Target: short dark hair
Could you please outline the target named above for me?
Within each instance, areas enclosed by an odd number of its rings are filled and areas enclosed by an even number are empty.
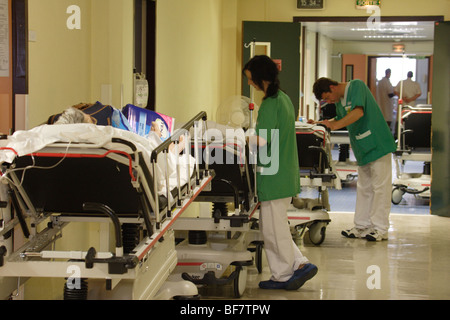
[[[410,78],[414,77],[413,76],[413,72],[411,71],[410,71],[407,73],[407,77]]]
[[[245,70],[248,70],[251,74],[253,83],[263,90],[264,88],[263,81],[269,81],[270,84],[267,90],[265,98],[276,95],[280,87],[280,83],[278,77],[279,72],[278,67],[274,61],[269,57],[265,55],[256,55],[246,63],[242,71],[245,76]]]
[[[323,77],[316,80],[316,81],[313,86],[313,92],[317,100],[322,100],[322,94],[326,92],[331,92],[330,85],[338,86],[338,82],[328,78]]]

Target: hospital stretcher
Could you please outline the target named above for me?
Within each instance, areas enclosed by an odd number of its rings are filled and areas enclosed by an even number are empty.
[[[347,130],[338,130],[330,132],[330,140],[332,145],[338,145],[339,151],[338,159],[331,160],[332,164],[342,183],[349,182],[353,181],[358,175],[358,167],[356,161],[351,160],[350,155],[350,139]]]
[[[219,290],[221,295],[229,293],[232,297],[240,297],[246,289],[247,268],[253,264],[253,254],[247,249],[254,246],[258,249],[257,253],[261,254],[261,244],[259,230],[252,230],[253,222],[252,217],[255,213],[259,205],[256,198],[253,167],[249,160],[249,152],[247,144],[234,141],[230,142],[225,139],[211,141],[206,133],[201,144],[192,147],[192,153],[202,154],[201,168],[208,171],[213,170],[215,174],[209,188],[204,189],[197,197],[195,201],[200,202],[200,212],[198,217],[183,217],[177,220],[174,226],[179,242],[176,247],[178,255],[178,264],[172,276],[176,279],[185,279],[197,284],[201,296],[212,296],[215,289]]]
[[[177,144],[180,136],[206,119],[206,113],[201,112],[172,135],[172,139],[162,143],[155,150],[144,150],[140,147],[145,144],[141,137],[132,133],[127,133],[127,137],[135,135],[136,139],[113,138],[102,143],[86,141],[57,141],[26,155],[16,155],[13,161],[1,163],[1,210],[0,247],[6,250],[0,250],[0,279],[19,279],[19,284],[31,277],[52,277],[68,279],[64,288],[64,299],[166,299],[178,296],[197,297],[197,288],[187,281],[169,281],[168,277],[177,264],[177,254],[175,250],[174,223],[213,178],[213,171],[206,172],[196,167],[193,175],[188,175],[187,183],[181,186],[179,177],[175,188],[169,187],[168,170],[162,173],[157,169],[161,161],[167,161],[168,147],[173,140]],[[96,245],[80,249],[78,245],[69,239],[64,242],[74,245],[68,250],[54,250],[65,235],[65,230],[74,224],[82,222],[99,225],[99,238],[93,241]],[[24,240],[24,245],[16,249],[11,243],[11,234],[15,226],[20,226]],[[166,190],[159,190],[157,183],[166,179]],[[15,152],[11,148],[1,147],[0,152]]]
[[[396,167],[396,178],[394,179],[391,199],[393,204],[399,204],[404,194],[407,193],[426,199],[430,199],[431,173],[431,127],[432,105],[420,105],[414,106],[403,106],[401,114],[402,114],[399,125],[399,137],[397,150],[393,153]],[[416,172],[408,173],[404,172],[404,165],[406,161],[418,161],[424,163],[423,172]]]
[[[288,211],[288,217],[291,227],[291,231],[294,237],[303,238],[307,231],[309,240],[316,245],[320,245],[325,240],[326,228],[331,221],[329,214],[330,206],[328,196],[328,189],[331,188],[341,189],[341,182],[331,162],[331,147],[330,134],[324,126],[309,124],[301,122],[296,122],[296,135],[298,156],[299,160],[300,180],[302,191],[297,197],[294,197],[291,207]],[[310,191],[317,192],[317,197],[304,197],[303,193],[309,195]]]
[[[171,277],[178,279],[182,278],[194,282],[199,288],[199,292],[205,296],[230,293],[234,297],[239,297],[245,292],[248,267],[253,265],[262,273],[262,260],[263,240],[258,228],[259,206],[257,195],[255,170],[256,158],[245,143],[230,142],[219,140],[210,141],[207,136],[200,145],[191,149],[204,155],[201,167],[206,170],[214,170],[215,176],[208,189],[203,190],[195,200],[205,204],[211,204],[213,207],[206,205],[198,217],[183,217],[178,219],[174,227],[179,241],[176,247],[178,258],[177,267]],[[297,123],[296,132],[298,151],[300,156],[299,169],[301,173],[300,182],[302,186],[319,189],[319,199],[296,199],[288,212],[288,218],[292,228],[296,234],[309,229],[311,239],[317,245],[323,242],[327,225],[331,221],[328,214],[329,206],[327,194],[327,187],[340,187],[339,181],[329,162],[330,143],[328,131],[323,127]],[[298,207],[300,201],[308,202],[307,206]],[[231,203],[231,209],[227,208]]]
[[[331,147],[332,151],[337,144],[339,153],[337,159],[330,158],[333,167],[341,182],[342,183],[350,182],[354,180],[357,176],[358,167],[356,161],[351,160],[350,153],[350,140],[347,128],[341,128],[343,129],[332,131],[330,133],[330,137]],[[332,119],[336,117],[336,108],[335,104],[331,103],[322,103],[319,110],[319,116],[320,120],[328,119]]]

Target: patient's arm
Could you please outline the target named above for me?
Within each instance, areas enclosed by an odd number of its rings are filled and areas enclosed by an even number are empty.
[[[179,137],[178,148],[178,152],[180,153],[184,150],[185,146],[185,137],[186,136],[182,135]],[[171,143],[169,147],[169,149],[171,152],[175,152],[175,143]]]
[[[184,149],[185,147],[185,136],[183,135],[182,135],[179,137],[178,150],[180,154]],[[157,134],[160,139],[162,135],[159,126],[156,122],[152,121],[151,131],[153,131]],[[169,147],[169,149],[171,152],[175,152],[175,144],[173,143],[171,143]]]

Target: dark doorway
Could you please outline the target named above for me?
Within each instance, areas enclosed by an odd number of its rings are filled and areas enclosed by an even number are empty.
[[[267,55],[278,62],[280,70],[280,80],[282,89],[288,94],[291,99],[294,106],[296,118],[298,117],[299,111],[299,91],[300,85],[299,81],[300,59],[300,37],[301,27],[299,23],[279,22],[271,22],[243,21],[243,57],[242,66],[250,59],[251,51],[247,44],[254,42],[256,43],[254,54],[262,54]],[[250,96],[250,88],[245,79],[243,79],[242,94],[245,96]],[[258,104],[258,100],[254,101]]]
[[[146,109],[155,110],[155,70],[156,48],[156,0],[135,0],[135,68],[134,73],[140,74],[144,74],[148,82],[149,88],[148,103]]]

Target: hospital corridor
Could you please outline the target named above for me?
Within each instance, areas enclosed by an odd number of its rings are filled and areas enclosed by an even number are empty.
[[[450,4],[448,0],[151,0],[0,0],[0,298],[8,308],[8,301],[149,301],[166,309],[168,316],[276,316],[283,311],[299,308],[297,301],[450,301],[450,141],[449,60]]]
[[[260,275],[255,272],[249,274],[247,292],[242,299],[255,299],[276,300],[281,299],[306,300],[449,300],[449,293],[447,284],[449,276],[446,267],[448,263],[447,246],[450,240],[447,234],[448,221],[443,218],[426,215],[391,214],[390,240],[381,244],[358,239],[348,239],[341,236],[340,231],[352,222],[352,214],[347,212],[337,212],[332,214],[333,221],[327,229],[327,240],[319,247],[306,243],[303,250],[308,257],[318,265],[319,270],[316,276],[299,290],[294,292],[288,291],[263,291],[257,287],[258,279],[265,277],[265,271]]]
[[[360,239],[349,239],[342,236],[340,232],[353,223],[353,217],[354,203],[356,196],[356,184],[353,180],[342,190],[334,190],[330,197],[331,207],[337,210],[330,212],[331,222],[326,230],[326,240],[318,246],[312,243],[307,235],[297,243],[307,257],[318,265],[319,271],[314,278],[297,291],[261,290],[258,286],[259,281],[268,277],[270,273],[266,263],[261,273],[254,267],[248,270],[246,291],[240,299],[245,300],[416,300],[449,300],[450,292],[447,285],[449,278],[447,267],[450,257],[446,254],[450,239],[447,230],[450,222],[444,217],[433,216],[429,214],[427,200],[420,199],[412,195],[406,195],[400,205],[392,205],[389,233],[389,241],[376,243]],[[223,299],[223,296],[233,297],[231,287],[207,290],[211,299]],[[413,163],[406,170],[416,171],[418,164]]]

